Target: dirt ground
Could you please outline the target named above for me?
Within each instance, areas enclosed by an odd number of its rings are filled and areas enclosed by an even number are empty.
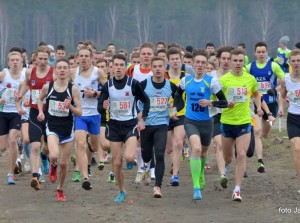
[[[300,216],[300,196],[297,192],[300,188],[293,165],[293,154],[285,130],[279,134],[278,129],[273,129],[269,139],[263,141],[265,152],[264,161],[266,165],[266,172],[261,174],[256,171],[256,158],[248,159],[247,166],[249,177],[244,180],[241,191],[243,199],[241,203],[231,201],[231,195],[234,184],[234,169],[235,163],[231,164],[229,170],[229,189],[225,190],[220,189],[214,155],[211,150],[209,157],[209,164],[213,167],[206,171],[207,186],[202,193],[203,199],[196,203],[192,202],[192,182],[188,160],[183,163],[180,172],[180,187],[172,187],[168,185],[170,177],[168,170],[171,166],[169,156],[166,157],[166,170],[162,188],[163,198],[159,199],[152,198],[152,186],[147,186],[134,184],[136,169],[128,170],[124,168],[125,182],[128,195],[127,202],[122,204],[112,202],[118,191],[117,186],[106,182],[110,166],[106,165],[104,171],[99,171],[96,167],[92,167],[94,175],[91,179],[93,187],[92,191],[86,191],[81,188],[81,183],[73,183],[71,179],[73,168],[71,163],[64,190],[68,199],[65,203],[57,203],[55,195],[56,184],[52,184],[47,178],[40,191],[34,191],[30,186],[31,174],[21,174],[16,177],[17,184],[12,186],[6,185],[5,177],[7,168],[6,152],[0,158],[0,223],[12,223],[83,222],[87,223],[92,222],[173,222],[289,222],[299,222]]]

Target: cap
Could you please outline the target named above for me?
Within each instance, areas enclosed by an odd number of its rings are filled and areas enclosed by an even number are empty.
[[[47,46],[51,51],[55,51],[53,46],[51,45],[47,45]]]

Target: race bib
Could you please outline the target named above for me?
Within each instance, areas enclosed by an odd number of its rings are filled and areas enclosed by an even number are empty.
[[[51,100],[50,99],[49,104],[48,113],[53,116],[60,117],[67,117],[69,114],[69,109],[65,107],[64,102]]]
[[[6,88],[5,93],[4,91],[4,96],[6,103],[10,103],[11,104],[15,103],[15,97],[17,94],[17,90],[16,90],[12,88]]]
[[[300,105],[300,90],[296,90],[292,91],[288,91],[287,96],[290,102],[294,103],[298,105]]]
[[[32,104],[36,105],[38,104],[38,100],[41,92],[41,89],[33,89],[32,88],[31,93]],[[46,102],[45,98],[43,101],[44,105]]]
[[[168,108],[168,98],[164,97],[150,97],[150,111],[155,112],[159,112],[166,111]]]
[[[264,82],[258,82],[258,90],[263,94],[267,94],[267,92],[270,88],[271,90],[271,83],[268,81]]]
[[[238,88],[228,88],[228,101],[239,102],[246,102],[248,97],[248,89],[245,87],[242,87]]]
[[[112,101],[110,105],[110,111],[114,113],[116,115],[125,115],[130,113],[131,109],[131,105],[130,101]]]

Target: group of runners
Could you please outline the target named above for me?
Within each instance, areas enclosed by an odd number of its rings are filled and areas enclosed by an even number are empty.
[[[32,55],[30,62],[26,61],[26,51],[16,47],[12,48],[7,57],[8,66],[0,74],[0,151],[9,150],[8,162],[7,185],[15,184],[15,174],[23,171],[18,150],[18,137],[23,143],[23,156],[31,162],[24,169],[31,170],[32,176],[30,184],[34,190],[40,190],[43,179],[42,171],[54,183],[58,180],[56,195],[58,201],[65,201],[64,184],[70,159],[74,162],[75,167],[72,181],[81,183],[83,189],[92,190],[92,184],[89,178],[92,174],[90,166],[97,153],[98,161],[98,169],[102,170],[109,152],[111,156],[111,170],[108,177],[108,182],[117,183],[119,190],[114,202],[123,202],[127,197],[123,172],[123,156],[129,170],[137,163],[136,184],[151,184],[151,179],[155,180],[153,191],[153,198],[162,198],[162,184],[165,171],[165,154],[170,154],[172,162],[170,186],[179,186],[180,180],[179,173],[182,157],[188,155],[193,185],[192,199],[201,200],[205,182],[205,170],[208,152],[211,145],[215,148],[220,186],[225,189],[228,187],[228,166],[236,157],[235,178],[232,200],[242,202],[241,185],[246,174],[246,157],[257,156],[257,171],[261,173],[265,172],[265,167],[261,137],[267,138],[277,115],[283,116],[286,102],[288,107],[287,124],[288,135],[294,150],[294,160],[297,173],[300,181],[300,119],[300,49],[287,50],[288,37],[284,36],[279,42],[278,56],[274,59],[268,57],[268,48],[266,42],[257,42],[254,48],[255,60],[249,64],[245,51],[245,44],[241,43],[238,47],[222,46],[216,50],[213,43],[208,43],[205,49],[194,49],[190,46],[183,48],[175,43],[167,45],[161,41],[155,44],[148,42],[136,48],[128,55],[127,51],[122,49],[116,52],[114,44],[109,44],[106,50],[98,51],[91,41],[79,42],[76,53],[66,56],[66,48],[59,44],[55,50],[53,46],[42,43]]]

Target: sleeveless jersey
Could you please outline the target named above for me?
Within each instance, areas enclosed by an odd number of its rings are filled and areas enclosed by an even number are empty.
[[[74,84],[79,88],[80,92],[81,101],[82,107],[82,116],[89,116],[98,115],[97,106],[98,102],[97,97],[93,97],[89,98],[84,96],[84,89],[86,88],[90,88],[96,90],[98,90],[98,83],[99,85],[98,78],[98,68],[94,67],[93,71],[89,77],[84,77],[80,74],[80,70],[78,66],[76,69],[76,75],[74,80]]]
[[[280,48],[278,48],[277,53],[278,59],[278,63],[283,71],[285,72],[283,73],[288,73],[289,71],[289,67],[284,67],[283,65],[288,63],[288,58],[286,57],[287,53],[290,50],[286,49],[285,51],[281,52]]]
[[[150,107],[148,115],[145,121],[145,125],[153,126],[166,124],[167,126],[169,123],[170,116],[169,113],[169,97],[170,99],[172,93],[171,84],[169,80],[165,79],[165,83],[164,87],[160,89],[156,89],[153,85],[151,78],[150,76],[148,79],[147,77],[147,82],[146,87],[144,91],[148,96],[150,100]]]
[[[289,100],[289,103],[288,112],[292,114],[299,115],[300,115],[300,82],[298,82],[296,83],[291,81],[291,79],[290,74],[286,74],[288,75],[285,75],[285,81],[287,93],[287,96]]]
[[[255,61],[251,63],[250,72],[250,74],[254,76],[256,79],[258,83],[258,90],[263,94],[263,98],[267,104],[270,103],[272,103],[276,101],[277,95],[273,96],[268,95],[267,92],[270,89],[272,89],[276,87],[277,85],[277,78],[275,74],[273,73],[272,68],[272,61],[268,61],[265,67],[261,69],[257,67],[256,62],[257,61]]]
[[[73,117],[72,113],[69,109],[64,106],[64,100],[68,98],[68,97],[71,98],[71,102],[72,106],[74,104],[72,98],[72,85],[73,84],[69,83],[67,89],[63,92],[58,92],[54,89],[53,82],[49,83],[49,88],[48,93],[46,97],[46,108],[47,126],[49,130],[57,133],[63,136],[67,136],[71,135],[71,132],[73,128]]]
[[[54,68],[52,67],[50,67],[48,73],[42,78],[38,78],[36,74],[37,68],[35,68],[37,67],[33,68],[31,74],[30,83],[29,87],[31,95],[30,100],[30,107],[34,109],[38,110],[38,106],[37,106],[39,95],[40,97],[41,90],[44,84],[45,84],[53,82],[53,72]]]
[[[2,83],[0,83],[0,97],[3,99],[5,99],[5,103],[4,105],[0,105],[0,112],[11,113],[18,113],[16,108],[15,101],[15,95],[17,94],[20,83],[24,81],[26,78],[25,74],[26,70],[26,68],[23,68],[23,69],[19,78],[20,79],[14,80],[12,77],[9,71],[10,70],[6,68],[3,70],[5,73],[5,77]]]
[[[127,78],[127,82],[124,88],[119,90],[114,87],[113,83],[113,79],[109,79],[108,84],[108,89],[110,102],[109,109],[110,119],[113,120],[121,121],[125,121],[137,118],[137,114],[135,97],[133,96],[132,91],[132,86],[133,78],[126,76]]]
[[[133,74],[133,78],[139,81],[140,82],[141,82],[146,79],[150,76],[154,75],[153,74],[151,70],[150,71],[149,73],[142,73],[140,69],[140,64],[138,64],[134,66]]]
[[[210,100],[211,95],[210,84],[211,86],[212,77],[206,74],[205,73],[204,79],[199,82],[194,81],[194,76],[186,76],[185,79],[185,90],[187,99],[186,102],[186,112],[185,116],[190,119],[198,121],[199,120],[210,120],[211,118],[209,115],[208,107],[201,107],[199,103],[199,100],[203,99]]]

